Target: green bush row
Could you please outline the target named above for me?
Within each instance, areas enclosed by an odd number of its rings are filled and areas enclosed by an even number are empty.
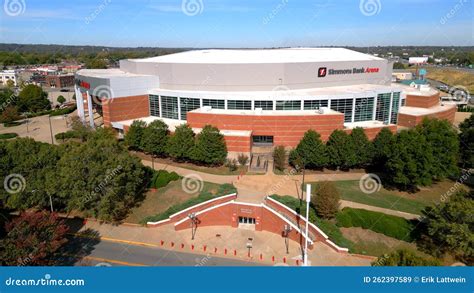
[[[413,242],[413,233],[415,226],[413,222],[403,218],[378,212],[370,211],[362,209],[347,208],[347,207],[338,213],[336,217],[338,227],[360,227],[364,229],[368,229],[378,233],[381,233],[390,237],[409,242]]]
[[[222,196],[236,192],[235,187],[231,184],[224,184],[219,187],[218,191],[214,194],[207,192],[202,192],[196,197],[188,200],[184,202],[174,205],[169,208],[164,212],[159,214],[147,217],[140,221],[141,224],[145,224],[148,222],[154,222],[163,220],[176,213],[190,207],[209,200]]]
[[[70,131],[58,133],[55,136],[56,139],[58,140],[62,140],[74,138],[80,138],[79,134],[75,131],[74,130],[70,130]]]
[[[8,139],[17,137],[19,135],[16,133],[2,133],[4,134],[0,134],[0,139]]]
[[[69,114],[75,111],[76,110],[76,106],[74,104],[74,106],[61,109],[53,110],[50,111],[49,115],[52,116],[57,116]]]

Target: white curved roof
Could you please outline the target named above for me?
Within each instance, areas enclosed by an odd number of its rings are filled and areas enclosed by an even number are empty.
[[[370,55],[343,48],[285,48],[283,49],[218,49],[196,50],[155,57],[140,59],[131,59],[130,61],[136,62],[177,63],[209,63],[213,64],[224,63],[281,63],[304,62],[320,62],[343,61],[363,61],[384,60],[381,58]]]

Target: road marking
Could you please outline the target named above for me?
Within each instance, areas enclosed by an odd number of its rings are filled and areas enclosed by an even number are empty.
[[[126,266],[148,266],[144,264],[133,263],[122,261],[109,259],[96,257],[88,256],[86,256],[82,259],[92,260],[96,261],[101,262],[111,263]]]
[[[153,247],[157,248],[161,247],[160,245],[148,243],[133,241],[118,239],[106,237],[99,236],[99,237],[92,236],[75,233],[72,233],[71,235],[84,238],[97,239],[111,242],[118,243],[122,243],[132,245],[148,247]]]

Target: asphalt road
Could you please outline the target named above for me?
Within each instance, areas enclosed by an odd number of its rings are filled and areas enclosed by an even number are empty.
[[[107,241],[102,240],[92,244],[88,243],[87,253],[78,253],[77,247],[85,244],[83,239],[71,239],[69,244],[71,255],[81,254],[85,257],[81,258],[75,259],[72,264],[78,266],[255,266],[260,264],[209,255],[178,252],[151,247],[138,246]]]

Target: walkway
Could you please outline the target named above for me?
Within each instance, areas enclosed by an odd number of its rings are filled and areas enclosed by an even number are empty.
[[[340,208],[348,207],[362,209],[383,213],[400,217],[410,220],[414,219],[418,219],[421,217],[420,215],[403,212],[395,210],[378,207],[373,206],[344,200],[340,200]]]
[[[265,231],[256,231],[234,228],[225,226],[199,227],[196,232],[195,239],[191,241],[191,229],[175,231],[172,224],[154,228],[149,228],[138,226],[101,224],[94,221],[88,221],[80,231],[90,229],[99,233],[103,240],[111,241],[122,245],[124,253],[129,253],[128,246],[137,245],[160,248],[169,250],[171,254],[175,252],[187,252],[199,254],[209,257],[214,256],[228,258],[234,260],[250,261],[266,265],[285,264],[294,265],[301,264],[301,248],[298,242],[290,241],[289,246],[289,254],[285,254],[286,248],[284,238],[279,235]],[[354,255],[337,253],[326,245],[321,243],[316,243],[315,248],[310,250],[309,257],[312,265],[321,266],[346,266],[351,265],[368,266],[374,258]],[[252,243],[249,258],[247,243]]]

